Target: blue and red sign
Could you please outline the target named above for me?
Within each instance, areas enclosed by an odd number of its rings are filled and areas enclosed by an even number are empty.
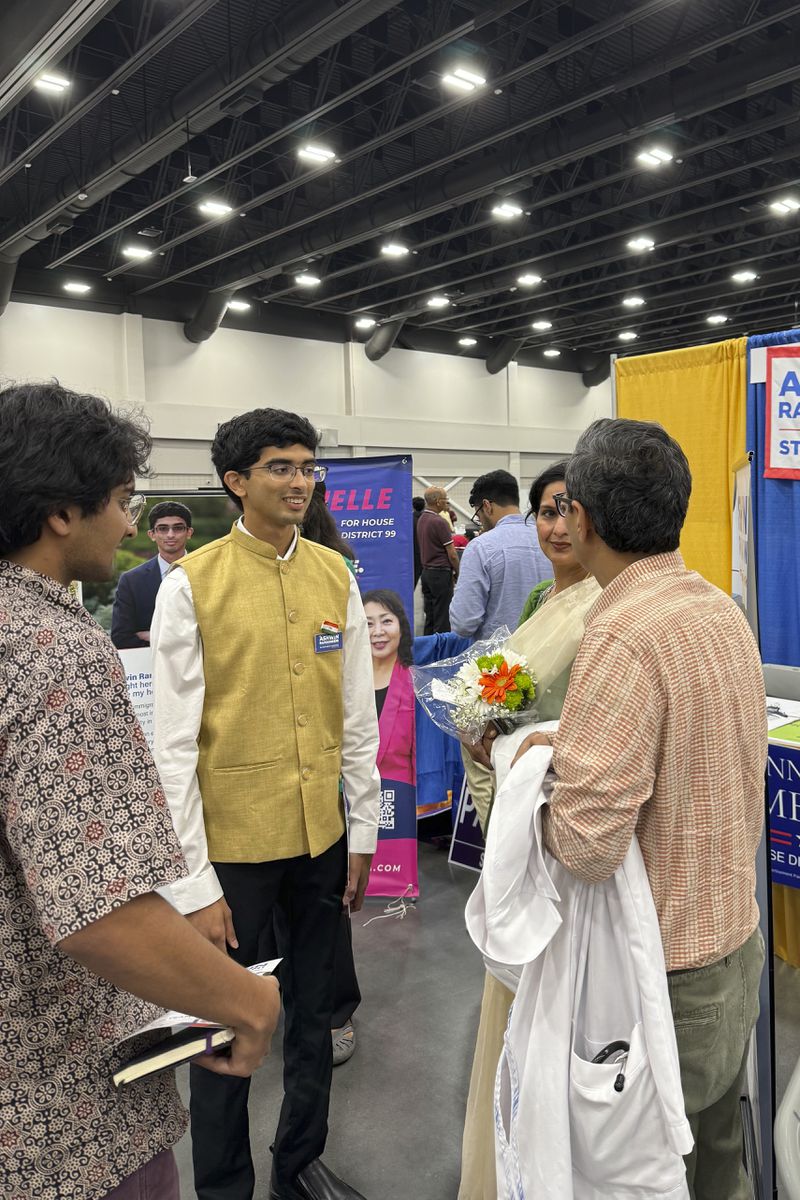
[[[764,478],[800,479],[800,346],[794,345],[769,346],[766,351],[767,367]]]
[[[772,882],[796,888],[800,886],[800,749],[769,742],[767,771],[769,802],[769,833]]]

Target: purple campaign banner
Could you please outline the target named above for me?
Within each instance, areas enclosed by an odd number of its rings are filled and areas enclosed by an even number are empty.
[[[769,800],[769,833],[772,883],[796,888],[800,888],[800,750],[770,741],[768,747],[767,773]]]
[[[413,622],[413,574],[414,570],[412,500],[412,463],[410,455],[324,461],[328,469],[326,480],[326,502],[344,540],[348,542],[356,556],[356,575],[362,594],[373,589],[389,588],[399,593],[409,619]]]
[[[485,844],[476,810],[469,791],[466,778],[464,778],[449,856],[449,862],[480,872],[483,866]]]
[[[367,892],[368,896],[418,896],[414,695],[410,669],[413,644],[413,552],[412,463],[409,455],[326,461],[326,502],[341,534],[355,555],[354,571],[367,613],[379,718],[380,743],[378,762],[382,785],[378,848],[373,859]]]

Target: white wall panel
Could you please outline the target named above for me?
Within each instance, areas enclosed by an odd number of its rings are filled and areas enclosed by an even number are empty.
[[[578,374],[521,366],[513,362],[509,368],[509,416],[511,425],[525,427],[542,427],[574,433],[581,431],[596,418],[611,415],[611,395],[610,382],[589,390],[584,386]],[[535,444],[518,447],[524,452],[539,452]]]
[[[207,341],[194,346],[185,339],[180,325],[164,321],[144,320],[144,361],[148,405],[181,404],[226,410],[228,416],[254,407],[276,407],[323,415],[334,415],[344,412],[343,345],[221,328]]]
[[[353,362],[354,412],[365,417],[386,416],[419,422],[456,420],[463,424],[503,426],[507,424],[507,390],[505,372],[495,376],[488,375],[482,361],[423,352],[394,350],[378,363],[371,363],[363,353],[356,353]]]
[[[467,484],[486,471],[505,466],[526,485],[542,466],[570,452],[580,431],[596,417],[611,415],[611,384],[586,390],[578,375],[511,364],[503,373],[489,377],[481,360],[394,349],[380,363],[369,363],[360,344],[340,345],[223,328],[197,347],[186,341],[178,323],[36,305],[12,304],[0,321],[0,375],[10,379],[58,377],[67,387],[100,392],[114,401],[144,405],[155,441],[153,464],[158,477],[149,485],[200,486],[209,478],[208,445],[219,423],[253,406],[289,407],[337,433],[339,445],[329,456],[411,452],[416,472],[440,484],[461,475]]]
[[[65,386],[77,391],[94,392],[118,401],[128,398],[128,388],[125,376],[126,358],[123,341],[125,326],[118,315],[12,302],[0,321],[0,378],[17,381],[57,379]]]

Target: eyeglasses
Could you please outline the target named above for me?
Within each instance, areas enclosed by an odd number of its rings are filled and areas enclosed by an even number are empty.
[[[566,518],[571,511],[572,501],[566,492],[560,492],[553,495],[553,502],[560,516]]]
[[[146,497],[141,494],[134,494],[129,497],[121,501],[122,508],[131,525],[136,525],[142,514],[146,503]]]
[[[298,471],[306,482],[321,482],[325,480],[328,469],[325,465],[307,463],[300,466],[285,462],[270,462],[242,470],[240,474],[247,475],[252,471],[259,470],[267,471],[271,478],[284,482],[292,482]]]
[[[481,501],[480,505],[475,508],[471,518],[474,523],[481,524],[480,519],[483,509],[484,501]]]
[[[181,524],[173,526],[158,524],[154,527],[154,532],[164,535],[171,534],[169,533],[181,534],[187,531],[187,526],[182,523]]]

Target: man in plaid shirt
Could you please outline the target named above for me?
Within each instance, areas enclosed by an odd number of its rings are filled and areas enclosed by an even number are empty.
[[[750,1193],[742,1165],[742,1134],[739,1103],[744,1081],[748,1043],[758,1012],[758,988],[765,955],[755,894],[755,855],[762,835],[767,741],[764,685],[759,654],[748,624],[731,598],[685,566],[677,549],[691,491],[691,474],[681,447],[659,425],[627,420],[600,420],[582,434],[566,472],[566,491],[554,498],[567,524],[576,556],[605,590],[589,615],[557,733],[532,735],[523,745],[552,741],[557,783],[543,821],[547,849],[577,876],[590,883],[609,878],[621,865],[634,833],[639,839],[659,918],[678,1044],[686,1109],[696,1141],[687,1163],[687,1178],[695,1200],[744,1200]]]

